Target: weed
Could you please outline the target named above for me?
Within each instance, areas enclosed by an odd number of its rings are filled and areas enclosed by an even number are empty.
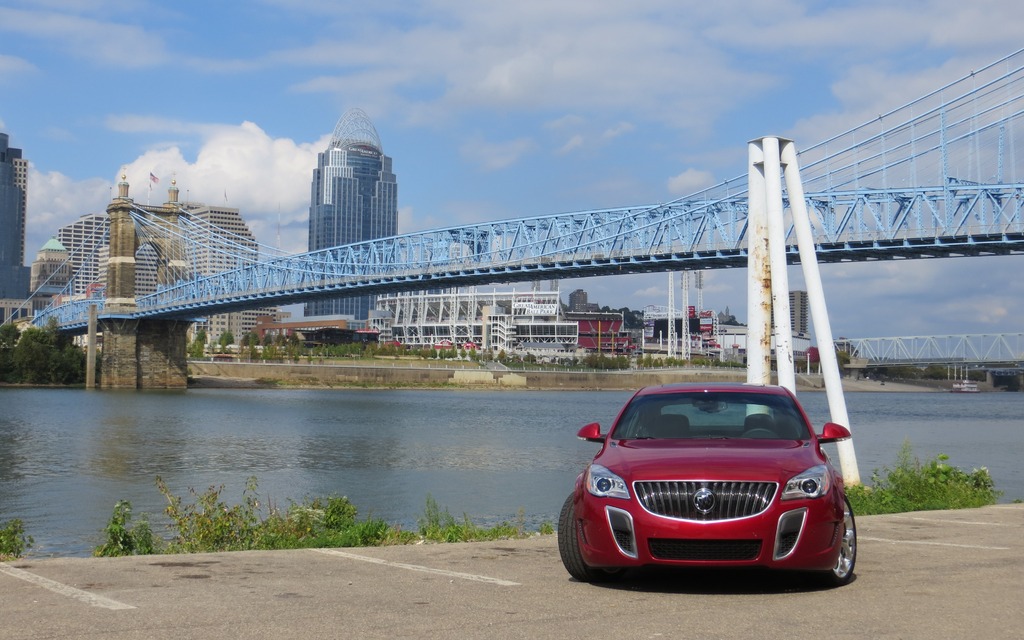
[[[995,490],[993,481],[987,468],[975,469],[969,473],[947,464],[948,456],[943,453],[923,464],[912,455],[909,441],[905,441],[898,454],[895,467],[873,471],[871,487],[859,486],[847,487],[847,493],[856,514],[860,515],[907,512],[911,511],[971,508],[994,504],[1002,492]]]
[[[220,495],[225,487],[211,487],[201,494],[192,489],[188,490],[195,500],[192,504],[184,504],[180,496],[173,496],[164,482],[158,477],[156,481],[158,488],[168,501],[165,511],[177,533],[169,544],[171,551],[198,552],[241,550],[257,548],[260,530],[259,507],[256,491],[257,485],[255,477],[248,478],[243,496],[243,504],[230,506],[220,500]]]
[[[99,557],[110,557],[134,555],[148,555],[156,553],[157,541],[148,523],[148,519],[144,513],[136,525],[131,526],[132,512],[131,503],[125,500],[116,502],[111,519],[105,530],[107,541],[95,549],[93,555]]]
[[[20,519],[15,519],[8,521],[0,531],[0,561],[21,557],[25,550],[29,548],[33,545],[34,541],[32,537],[25,534],[23,524]]]

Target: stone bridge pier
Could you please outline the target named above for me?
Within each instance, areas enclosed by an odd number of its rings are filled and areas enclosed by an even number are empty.
[[[186,333],[192,322],[176,320],[133,318],[132,314],[136,311],[136,253],[142,244],[150,244],[157,254],[157,282],[162,283],[173,281],[176,271],[185,267],[184,254],[180,241],[172,234],[150,234],[145,238],[140,238],[130,212],[141,209],[152,215],[158,225],[176,226],[179,213],[177,205],[178,189],[172,181],[166,205],[136,205],[128,195],[128,184],[123,174],[118,187],[118,196],[106,207],[109,218],[109,255],[106,292],[107,297],[102,315],[98,321],[98,329],[104,334],[100,367],[100,387],[106,389],[174,389],[187,387]]]

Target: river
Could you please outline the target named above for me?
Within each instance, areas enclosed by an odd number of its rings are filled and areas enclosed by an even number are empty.
[[[554,521],[575,476],[596,451],[597,445],[574,438],[579,426],[595,420],[607,427],[630,393],[602,391],[321,390],[198,389],[173,392],[133,392],[0,388],[0,525],[18,517],[35,541],[29,556],[86,556],[100,542],[116,501],[130,500],[135,514],[147,513],[158,532],[163,532],[165,500],[154,484],[161,476],[173,493],[189,499],[188,491],[223,485],[225,502],[240,503],[247,477],[256,476],[262,501],[283,508],[308,496],[347,495],[363,516],[370,515],[413,529],[430,496],[459,519],[465,514],[482,526],[516,520],[521,509],[530,528]],[[872,470],[893,464],[905,439],[922,461],[944,452],[952,464],[965,470],[988,466],[1005,502],[1024,497],[1024,476],[1019,459],[1024,439],[1024,393],[963,394],[862,392],[846,395],[860,474],[867,483]],[[823,392],[802,392],[799,397],[818,429],[828,418],[827,400]]]

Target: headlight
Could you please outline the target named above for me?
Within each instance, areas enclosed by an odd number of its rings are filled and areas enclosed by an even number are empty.
[[[787,481],[781,497],[782,500],[816,498],[826,495],[830,489],[831,481],[827,466],[820,465],[809,469]]]
[[[629,492],[625,482],[617,475],[613,473],[603,466],[596,464],[591,464],[588,470],[586,480],[586,485],[588,490],[592,495],[600,497],[609,497],[629,499]]]

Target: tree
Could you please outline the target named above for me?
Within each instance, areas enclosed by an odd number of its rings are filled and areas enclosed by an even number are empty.
[[[55,349],[55,345],[52,334],[43,329],[36,327],[28,327],[21,335],[13,354],[13,365],[21,381],[31,384],[45,384],[51,382],[51,356]]]
[[[20,335],[18,328],[13,324],[9,323],[0,326],[0,382],[16,382],[13,360],[13,354]]]
[[[200,329],[195,334],[192,342],[189,347],[188,352],[189,357],[196,358],[200,358],[204,357],[207,338],[206,330]]]
[[[228,330],[223,332],[219,337],[218,342],[222,352],[225,352],[228,346],[233,345],[235,341],[235,339],[232,332]]]

